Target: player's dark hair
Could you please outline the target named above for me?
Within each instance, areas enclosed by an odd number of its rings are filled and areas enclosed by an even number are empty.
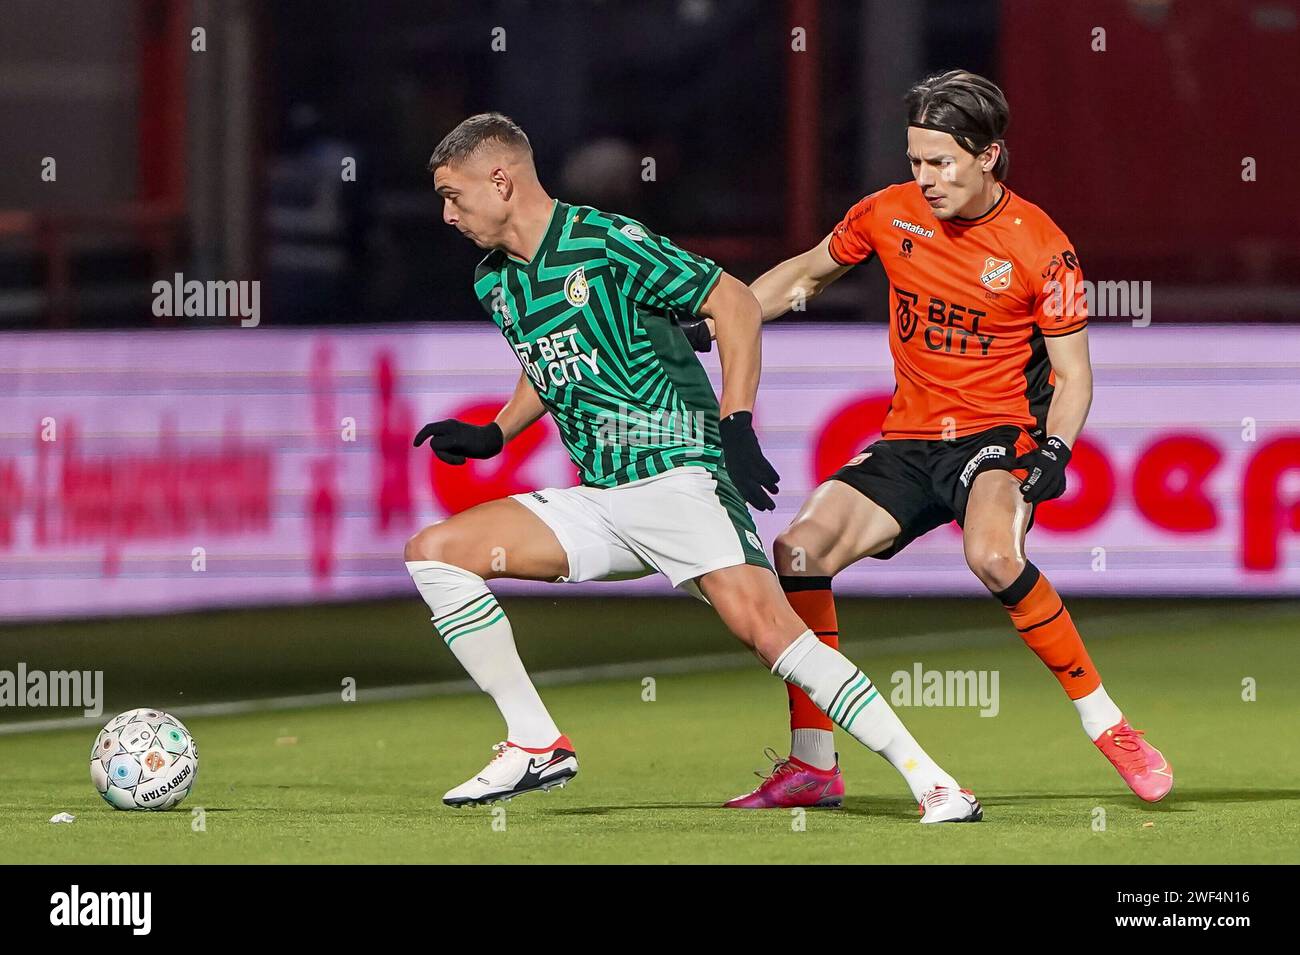
[[[432,173],[442,166],[463,161],[487,143],[494,142],[525,151],[530,157],[532,152],[528,138],[521,128],[510,118],[498,112],[488,112],[474,115],[464,120],[445,136],[433,152],[428,164],[428,171]]]
[[[983,77],[965,70],[953,70],[927,77],[912,87],[905,96],[909,124],[948,132],[962,148],[973,155],[977,155],[996,142],[1001,148],[992,171],[995,179],[1001,181],[1006,178],[1009,166],[1009,155],[1004,138],[1009,121],[1009,106],[1003,93],[995,83]]]

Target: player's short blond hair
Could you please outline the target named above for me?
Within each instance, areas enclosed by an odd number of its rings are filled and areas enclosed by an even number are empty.
[[[520,126],[507,116],[498,112],[487,112],[468,117],[447,134],[434,150],[428,164],[428,171],[433,174],[440,167],[464,161],[484,146],[495,142],[515,150],[521,150],[531,161],[532,151],[529,139]]]

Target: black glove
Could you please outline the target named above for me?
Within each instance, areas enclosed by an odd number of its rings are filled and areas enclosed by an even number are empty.
[[[686,335],[687,339],[694,351],[704,353],[711,352],[713,341],[706,320],[690,321],[678,323]]]
[[[775,504],[767,492],[778,493],[779,475],[764,456],[752,425],[752,412],[743,411],[734,413],[720,421],[720,433],[726,469],[741,494],[750,505],[761,511],[775,509]]]
[[[494,422],[484,426],[480,426],[453,419],[448,419],[424,425],[412,443],[417,447],[429,439],[429,445],[439,459],[450,464],[463,465],[467,458],[484,459],[493,457],[501,451],[504,445],[504,438],[500,427]]]
[[[1014,463],[1016,468],[1027,468],[1029,473],[1020,490],[1026,502],[1039,503],[1059,497],[1066,491],[1066,470],[1072,452],[1060,437],[1050,436],[1036,449],[1018,457]]]

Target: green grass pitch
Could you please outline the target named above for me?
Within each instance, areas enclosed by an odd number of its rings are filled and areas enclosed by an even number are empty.
[[[739,812],[718,809],[719,802],[750,787],[765,744],[784,751],[787,741],[784,689],[758,666],[674,675],[646,663],[643,676],[549,687],[542,692],[578,751],[582,771],[566,789],[518,798],[495,815],[491,808],[452,810],[441,805],[440,794],[481,767],[503,731],[491,701],[474,694],[384,703],[362,701],[312,709],[190,719],[177,699],[111,699],[110,709],[162,703],[186,718],[201,750],[196,788],[178,809],[163,814],[112,811],[93,791],[85,764],[98,722],[77,730],[0,736],[0,857],[10,863],[469,862],[1145,863],[1294,862],[1300,859],[1299,688],[1296,684],[1300,606],[1293,602],[1208,603],[1167,601],[1159,605],[1113,602],[1075,612],[1110,692],[1176,767],[1176,790],[1159,806],[1141,804],[1089,743],[1057,684],[1008,629],[995,608],[959,603],[923,636],[847,641],[844,648],[881,687],[919,660],[927,669],[998,670],[1001,712],[987,719],[974,708],[899,708],[900,714],[920,741],[984,802],[986,820],[978,825],[921,827],[914,805],[891,768],[843,734],[836,734],[849,791],[844,809],[809,811],[802,822],[787,811]],[[579,600],[519,611],[516,627],[524,657],[547,659],[545,630],[590,615]],[[726,650],[719,625],[697,604],[667,601],[657,622],[693,626],[705,652]],[[846,603],[841,617],[863,633],[883,603]],[[78,816],[72,825],[50,825],[48,817],[64,809]],[[656,678],[654,702],[643,701],[642,677]],[[1257,701],[1242,700],[1242,682],[1257,680]],[[418,653],[449,656],[440,646],[423,643]],[[601,601],[600,613],[617,616],[618,601]],[[191,810],[204,809],[202,832]]]

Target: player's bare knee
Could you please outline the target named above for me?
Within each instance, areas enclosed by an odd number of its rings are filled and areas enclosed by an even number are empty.
[[[424,531],[422,530],[408,538],[404,548],[404,561],[416,561],[426,559],[423,555],[423,537]]]
[[[1010,551],[997,548],[978,547],[972,549],[968,549],[966,555],[968,566],[987,588],[996,593],[1011,586],[1024,570],[1025,564],[1024,558]]]
[[[405,547],[405,560],[410,561],[430,560],[453,564],[457,564],[458,550],[455,531],[449,528],[445,521],[424,528],[409,539]]]
[[[797,519],[778,534],[775,540],[773,550],[778,572],[782,574],[794,574],[805,573],[818,567],[825,556],[824,533],[808,519]]]

